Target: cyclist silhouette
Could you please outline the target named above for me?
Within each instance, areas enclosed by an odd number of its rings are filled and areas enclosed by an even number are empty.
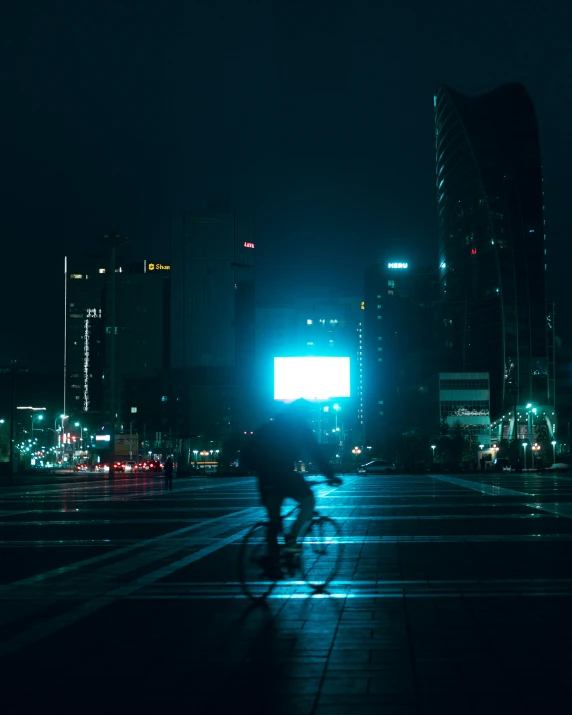
[[[294,464],[299,460],[305,458],[310,459],[326,477],[328,482],[333,485],[340,485],[343,481],[334,475],[334,470],[325,458],[315,436],[308,423],[311,405],[305,400],[298,400],[288,405],[272,420],[261,426],[255,433],[243,451],[243,458],[247,465],[257,472],[261,499],[268,513],[269,524],[268,533],[268,570],[273,571],[279,570],[279,550],[277,538],[281,528],[281,506],[284,499],[291,498],[297,501],[300,507],[297,517],[288,534],[285,535],[285,549],[289,551],[298,551],[297,538],[303,525],[312,518],[315,506],[315,499],[309,484],[301,473],[294,470]]]

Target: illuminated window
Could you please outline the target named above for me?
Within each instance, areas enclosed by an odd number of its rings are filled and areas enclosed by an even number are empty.
[[[136,405],[134,408],[132,405],[131,410],[131,412],[132,414],[137,413],[137,409]]]
[[[379,405],[383,405],[384,403],[384,401],[383,400],[379,400],[378,403]]]
[[[382,305],[378,304],[377,307],[377,309],[381,309],[382,307]]]
[[[395,287],[394,284],[394,280],[388,280],[388,285],[390,288],[394,288]]]
[[[314,344],[314,342],[312,341],[310,341],[308,342],[307,343],[308,346],[313,346]]]
[[[381,335],[380,337],[379,335],[377,338],[378,341],[381,341],[382,339]]]
[[[380,315],[378,315],[377,318],[379,320],[381,320],[382,316]]]
[[[313,320],[311,319],[307,319],[307,323],[308,325],[312,325],[313,324]]]
[[[379,415],[383,415],[384,414],[383,411],[379,411]]]
[[[381,295],[377,295],[377,297],[379,300],[382,296]]]
[[[99,271],[100,274],[105,274],[106,270],[105,268],[100,268]]]
[[[383,349],[382,347],[378,347],[377,349],[380,353]]]
[[[166,396],[162,396],[161,399],[162,402],[166,402],[168,401],[168,397]]]
[[[81,274],[70,274],[70,278],[73,279],[82,279],[83,277],[83,275]]]
[[[383,360],[382,356],[381,358],[380,356],[378,359],[378,362],[382,362]]]

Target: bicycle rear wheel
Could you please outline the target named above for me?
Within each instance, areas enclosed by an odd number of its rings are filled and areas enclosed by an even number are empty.
[[[302,576],[311,588],[318,592],[324,591],[337,574],[341,565],[344,546],[341,540],[341,528],[334,520],[327,517],[318,517],[311,520],[302,531],[299,538],[301,549],[300,568]]]
[[[246,534],[240,546],[238,568],[239,581],[243,592],[251,599],[255,601],[264,600],[270,593],[276,584],[276,580],[269,576],[265,569],[265,560],[267,556],[267,536],[268,524],[264,522],[258,522]]]

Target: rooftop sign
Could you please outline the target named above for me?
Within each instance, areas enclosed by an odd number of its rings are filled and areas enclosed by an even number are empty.
[[[396,262],[392,262],[394,263],[388,263],[388,268],[391,269],[407,269],[408,267],[408,263]]]

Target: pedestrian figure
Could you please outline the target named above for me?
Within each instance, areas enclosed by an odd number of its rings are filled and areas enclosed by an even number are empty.
[[[169,456],[166,461],[164,465],[165,483],[165,490],[173,491],[172,490],[173,463],[171,457]]]
[[[481,468],[482,471],[485,471],[486,465],[486,461],[484,456],[482,456],[480,460]]]

